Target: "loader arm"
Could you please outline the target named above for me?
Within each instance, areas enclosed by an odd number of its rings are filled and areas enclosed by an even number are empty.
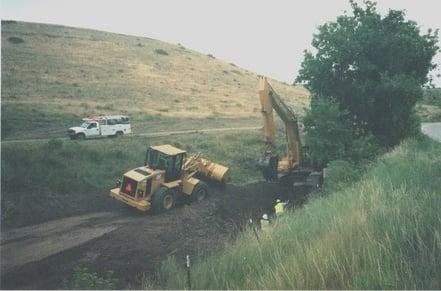
[[[292,110],[288,107],[270,85],[265,77],[259,77],[259,95],[264,125],[264,130],[266,149],[265,147],[264,159],[268,159],[272,157],[277,157],[276,146],[276,127],[273,116],[273,109],[274,109],[285,125],[287,142],[286,147],[286,156],[278,163],[277,170],[279,172],[288,172],[297,167],[302,163],[302,151],[299,133],[298,122],[296,117]]]
[[[189,157],[185,162],[183,166],[183,174],[187,179],[192,177],[196,175],[198,176],[202,176],[210,180],[219,182],[223,183],[229,181],[229,168],[222,165],[214,162],[210,160],[202,158],[200,153],[198,153]]]

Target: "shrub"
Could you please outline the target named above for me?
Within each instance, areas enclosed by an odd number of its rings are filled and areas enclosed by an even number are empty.
[[[358,180],[361,171],[355,164],[349,161],[343,160],[330,161],[326,169],[326,175],[324,188],[326,192],[336,191]]]
[[[333,99],[321,98],[316,96],[311,103],[311,109],[307,110],[304,120],[305,130],[306,128],[305,144],[311,159],[319,167],[324,167],[330,161],[343,159],[359,163],[365,160],[371,160],[377,156],[380,152],[380,146],[374,136],[368,132],[360,131],[354,131],[352,125],[348,120],[348,112],[340,110],[337,102]]]
[[[329,161],[342,159],[352,161],[358,163],[365,160],[371,160],[377,156],[381,148],[375,137],[368,132],[361,130],[353,129],[348,112],[340,109],[338,103],[333,99],[328,99],[317,96],[311,101],[311,109],[306,110],[306,114],[304,120],[305,130],[306,128],[305,144],[311,159],[317,167],[324,167]]]
[[[441,88],[428,88],[423,91],[423,96],[422,103],[430,105],[439,106],[441,107]]]
[[[235,69],[230,72],[232,72],[239,75],[243,75],[242,74],[239,70],[235,70]]]
[[[371,134],[367,134],[365,135],[361,135],[353,139],[350,147],[348,151],[348,158],[357,163],[362,163],[360,162],[372,160],[381,153],[381,147],[374,136]]]
[[[169,55],[168,52],[162,49],[155,49],[155,53],[159,54],[160,55]]]
[[[110,110],[114,109],[114,108],[113,104],[109,103],[102,105],[96,105],[96,107],[95,108],[99,110]]]
[[[346,112],[341,112],[337,104],[334,100],[330,100],[323,98],[315,98],[311,105],[311,109],[307,110],[304,120],[304,124],[306,132],[305,143],[311,158],[317,166],[322,167],[332,160],[344,159],[350,146],[352,138],[352,134],[350,125],[346,119]]]
[[[99,276],[96,272],[91,272],[87,267],[76,267],[71,278],[63,282],[63,289],[78,290],[90,289],[99,290],[106,290],[117,289],[119,284],[119,280],[113,277],[113,271],[108,271],[104,277]]]
[[[21,38],[17,37],[9,37],[7,40],[11,43],[16,44],[22,43],[25,41]]]

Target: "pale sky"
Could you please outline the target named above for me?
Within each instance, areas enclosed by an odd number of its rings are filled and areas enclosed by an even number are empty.
[[[333,20],[345,10],[350,11],[349,0],[253,0],[125,0],[1,0],[1,19],[7,19],[56,24],[94,29],[131,35],[144,36],[172,43],[178,43],[200,52],[213,55],[228,62],[232,62],[251,71],[290,83],[294,80],[303,59],[303,50],[312,48],[310,43],[318,25]],[[428,28],[441,28],[441,0],[378,0],[378,10],[384,14],[390,9],[406,9],[408,18],[416,21],[425,33]],[[441,88],[441,77],[435,77],[435,84]],[[441,53],[436,56],[436,63],[441,63]],[[435,74],[441,73],[439,68]]]

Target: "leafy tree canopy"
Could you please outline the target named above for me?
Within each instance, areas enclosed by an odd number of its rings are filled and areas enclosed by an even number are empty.
[[[374,135],[381,144],[388,146],[398,143],[401,139],[418,131],[419,126],[414,110],[415,103],[422,97],[422,86],[429,81],[428,73],[437,66],[431,61],[438,50],[438,31],[428,30],[427,34],[422,34],[416,22],[405,19],[405,11],[390,10],[383,18],[376,10],[376,2],[364,1],[364,8],[351,0],[352,15],[345,14],[338,17],[336,21],[327,23],[319,27],[318,33],[313,36],[312,44],[316,53],[306,52],[296,82],[302,82],[312,93],[314,98],[333,98],[339,105],[340,110],[348,112],[355,131]]]

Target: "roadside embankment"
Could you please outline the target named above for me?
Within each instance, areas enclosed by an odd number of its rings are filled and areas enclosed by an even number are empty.
[[[302,208],[282,218],[267,233],[261,233],[260,244],[251,231],[245,232],[242,237],[219,254],[212,256],[192,266],[192,287],[196,289],[441,289],[441,255],[441,216],[439,209],[441,202],[441,145],[422,136],[419,140],[408,140],[375,162],[358,182],[334,193],[312,200]],[[169,289],[181,289],[186,287],[186,274],[182,266],[170,259],[162,268],[162,275]]]

